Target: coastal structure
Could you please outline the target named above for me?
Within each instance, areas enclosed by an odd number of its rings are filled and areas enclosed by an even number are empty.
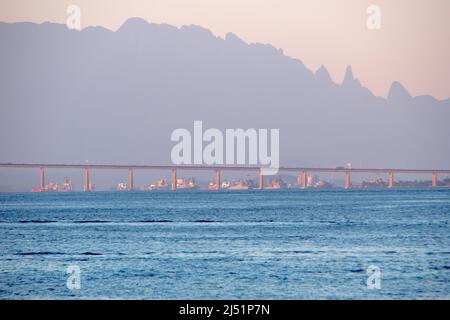
[[[86,192],[93,191],[94,187],[90,180],[90,170],[114,169],[119,170],[128,170],[128,190],[133,191],[133,177],[135,170],[165,170],[171,172],[171,177],[170,186],[171,190],[184,189],[197,189],[198,185],[193,177],[187,181],[177,178],[177,172],[182,170],[197,171],[211,171],[215,173],[214,190],[219,190],[225,187],[231,190],[254,189],[265,189],[268,187],[264,183],[264,176],[261,168],[249,166],[220,166],[186,165],[175,166],[167,165],[122,165],[100,164],[89,164],[86,162],[83,164],[48,164],[38,163],[34,164],[28,163],[0,163],[0,168],[35,168],[39,170],[40,186],[38,190],[42,192],[55,189],[55,185],[46,185],[45,180],[45,169],[81,169],[84,173],[84,185],[83,190]],[[324,168],[280,167],[279,172],[294,174],[299,175],[298,182],[299,187],[303,189],[313,186],[317,186],[324,185],[324,182],[319,182],[317,178],[310,173],[316,174],[321,173],[335,173],[344,175],[344,188],[348,189],[352,188],[351,175],[359,173],[370,173],[378,176],[383,174],[387,176],[388,180],[387,187],[392,189],[395,185],[394,175],[397,176],[403,174],[426,174],[430,175],[431,179],[429,186],[433,188],[440,186],[448,186],[439,180],[439,175],[450,175],[450,169],[416,169],[394,168],[352,168],[346,167]],[[231,171],[251,173],[258,175],[258,181],[257,185],[249,178],[242,179],[236,183],[232,184],[221,184],[221,171]],[[163,179],[155,188],[159,188],[164,189],[170,185]],[[275,189],[277,184],[272,183],[268,188]]]

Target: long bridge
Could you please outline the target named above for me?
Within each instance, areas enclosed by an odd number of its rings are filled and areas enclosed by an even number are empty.
[[[255,166],[228,166],[206,165],[133,165],[125,164],[121,165],[117,164],[90,164],[86,161],[84,164],[48,163],[0,163],[0,168],[35,168],[40,170],[40,190],[45,191],[45,169],[80,169],[84,170],[84,186],[83,190],[86,192],[90,191],[90,179],[89,170],[98,169],[121,170],[128,170],[128,187],[131,192],[134,188],[134,170],[171,170],[171,190],[177,190],[177,171],[182,170],[193,170],[214,171],[216,180],[215,187],[218,191],[221,187],[220,184],[222,171],[238,171],[255,172],[259,174],[258,183],[258,189],[264,189],[264,181],[263,168]],[[431,174],[431,187],[437,187],[438,183],[438,174],[450,174],[450,169],[413,169],[391,168],[351,168],[339,167],[335,168],[313,167],[279,167],[278,172],[294,172],[299,174],[300,188],[307,188],[307,174],[312,172],[316,173],[320,172],[343,173],[345,176],[345,189],[351,188],[351,173],[367,173],[388,174],[388,188],[392,188],[394,181],[394,174],[400,173],[413,174]]]

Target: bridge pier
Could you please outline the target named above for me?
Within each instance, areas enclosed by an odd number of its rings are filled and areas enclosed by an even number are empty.
[[[134,189],[134,184],[133,186],[134,180],[133,173],[133,169],[129,168],[128,173],[128,183],[129,191],[133,191]]]
[[[220,169],[216,169],[215,171],[216,177],[216,190],[220,190],[221,188],[221,173]]]
[[[45,191],[45,176],[44,167],[40,167],[40,191],[43,192]]]
[[[388,188],[391,189],[393,188],[394,174],[394,172],[389,172],[388,181]]]
[[[84,192],[89,192],[90,190],[90,179],[89,174],[88,161],[85,162],[84,173]]]
[[[438,181],[437,173],[435,172],[433,172],[432,175],[432,186],[433,188],[437,187]]]
[[[177,188],[177,175],[176,168],[172,168],[171,179],[171,188],[172,190],[176,190]]]
[[[351,172],[347,171],[345,173],[345,189],[350,189],[351,185],[351,178],[350,173]]]
[[[306,189],[308,186],[308,176],[306,171],[302,171],[300,177],[299,176],[300,180],[300,188],[302,189]]]
[[[258,185],[258,189],[262,190],[263,188],[264,190],[264,177],[262,173],[262,169],[261,169],[259,174]]]

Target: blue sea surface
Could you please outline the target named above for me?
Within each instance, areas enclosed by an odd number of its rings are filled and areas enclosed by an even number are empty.
[[[450,299],[450,189],[394,190],[300,190],[156,192],[32,193],[0,194],[0,299],[318,299]],[[79,266],[81,289],[68,289],[68,266]],[[380,269],[380,290],[369,286],[367,268],[372,265]]]

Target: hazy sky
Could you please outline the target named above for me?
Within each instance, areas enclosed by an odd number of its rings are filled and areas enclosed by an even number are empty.
[[[108,0],[0,0],[0,21],[12,22],[21,21],[66,23],[68,15],[65,10],[71,3],[81,7],[81,27],[99,25],[115,30],[129,17],[141,17],[154,23],[166,23],[178,26],[194,24],[210,29],[216,35],[223,36],[228,32],[233,32],[247,42],[269,43],[284,50],[285,54],[302,60],[308,68],[315,70],[324,63],[335,81],[341,83],[346,65],[352,65],[355,76],[375,94],[385,96],[392,81],[399,80],[413,95],[430,94],[441,99],[450,98],[450,0],[306,0]],[[368,15],[366,11],[371,3],[381,7],[381,30],[369,30],[366,25]]]

